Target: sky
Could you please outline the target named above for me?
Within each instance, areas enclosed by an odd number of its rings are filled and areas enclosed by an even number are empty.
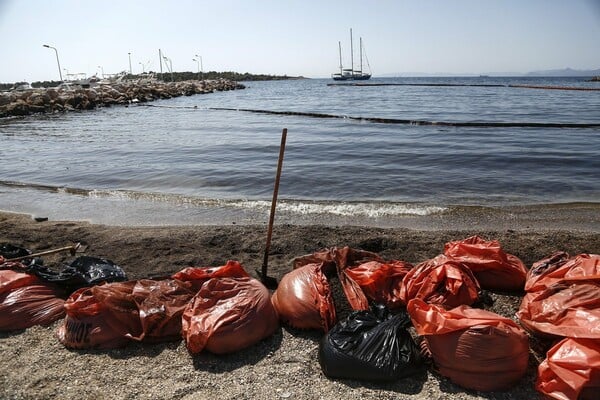
[[[358,63],[358,38],[362,37],[372,75],[451,74],[510,74],[562,68],[585,69],[600,69],[600,0],[319,0],[195,0],[191,1],[125,0],[112,1],[60,0],[0,0],[0,82],[59,80],[59,70],[54,49],[42,47],[46,44],[57,48],[63,78],[68,74],[82,73],[88,76],[128,71],[130,58],[132,73],[159,69],[159,48],[170,60],[174,71],[198,71],[199,62],[193,60],[196,55],[202,56],[202,70],[230,71],[312,77],[328,77],[339,70],[338,40],[342,42],[343,62],[350,65],[350,28],[353,28],[356,63]]]

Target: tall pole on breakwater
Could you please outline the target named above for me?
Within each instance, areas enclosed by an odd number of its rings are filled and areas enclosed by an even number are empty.
[[[202,60],[202,56],[200,56],[196,54],[195,57],[198,58],[199,58],[200,62],[200,80],[203,80],[203,69]]]
[[[131,57],[131,53],[129,52],[128,51],[129,61],[129,74],[132,75]]]
[[[200,61],[196,58],[191,59],[194,61],[196,61],[197,65],[197,79],[200,80]]]
[[[162,53],[160,48],[159,51],[159,56],[160,72],[160,78],[163,79],[162,73],[163,75],[162,60]]]
[[[58,67],[60,79],[61,83],[63,81],[61,69],[59,59],[58,52],[56,48],[48,45],[46,44],[44,44],[43,47],[50,48],[54,50],[56,54],[56,56]]]

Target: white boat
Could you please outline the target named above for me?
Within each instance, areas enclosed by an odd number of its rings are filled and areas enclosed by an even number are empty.
[[[340,71],[341,72],[332,74],[332,79],[337,81],[354,80],[367,80],[371,78],[371,73],[363,72],[363,47],[362,36],[360,39],[360,68],[355,70],[354,68],[353,43],[353,38],[352,29],[350,29],[350,38],[351,68],[343,68],[342,58],[341,43],[342,42],[338,42],[339,47]],[[370,71],[370,67],[367,59],[366,61]],[[365,57],[366,60],[366,54]]]

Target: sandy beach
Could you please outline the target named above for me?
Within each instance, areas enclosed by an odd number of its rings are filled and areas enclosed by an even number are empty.
[[[507,392],[482,393],[469,391],[452,384],[449,380],[431,371],[392,383],[382,384],[344,380],[337,381],[326,378],[321,371],[318,361],[319,332],[300,331],[283,326],[273,336],[246,350],[226,356],[203,355],[191,357],[182,341],[150,345],[134,343],[125,348],[105,351],[77,351],[65,349],[54,337],[58,322],[48,327],[35,327],[22,331],[0,334],[2,365],[0,369],[0,397],[15,399],[53,398],[70,399],[92,398],[101,399],[204,399],[208,398],[229,399],[357,399],[412,398],[416,399],[537,398],[534,386],[537,365],[549,343],[532,340],[529,371],[518,386]],[[266,226],[119,227],[78,222],[49,221],[35,222],[28,214],[0,213],[0,242],[8,242],[41,251],[79,242],[86,246],[85,254],[108,258],[119,264],[132,279],[173,273],[189,265],[200,266],[222,265],[229,259],[239,260],[251,274],[262,264]],[[268,274],[279,279],[290,270],[292,258],[327,247],[346,246],[373,251],[388,259],[397,259],[417,263],[441,253],[445,242],[477,234],[485,238],[500,240],[506,251],[521,258],[527,266],[557,250],[578,253],[600,253],[600,235],[597,231],[555,230],[532,230],[516,223],[509,230],[437,230],[390,229],[350,226],[311,226],[276,225],[273,234]],[[493,294],[493,311],[512,318],[520,303],[520,295]],[[71,259],[69,254],[44,257],[47,265],[56,266]],[[340,296],[335,295],[336,307],[342,311],[347,308]]]

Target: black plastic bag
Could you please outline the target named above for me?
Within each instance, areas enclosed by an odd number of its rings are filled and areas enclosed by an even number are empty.
[[[112,261],[106,259],[87,256],[82,256],[77,258],[70,264],[65,266],[60,272],[56,272],[44,267],[36,265],[31,266],[27,271],[36,275],[44,281],[51,282],[65,289],[70,293],[80,288],[99,284],[103,282],[119,282],[126,281],[127,277],[124,271]]]
[[[30,255],[32,252],[27,249],[7,243],[0,243],[0,255],[4,257],[5,259],[9,259],[21,257]]]
[[[22,257],[29,256],[32,252],[25,248],[21,247],[8,243],[0,243],[0,256],[4,257],[5,260]],[[20,263],[27,266],[35,264],[39,265],[43,265],[43,259],[39,258],[31,258],[25,259],[20,261]]]
[[[356,311],[352,313],[344,320],[335,325],[322,339],[319,348],[319,361],[324,374],[331,378],[340,378],[373,381],[392,381],[421,372],[423,364],[418,347],[406,328],[411,325],[410,319],[406,313],[392,315],[382,306],[377,306],[369,310]]]

